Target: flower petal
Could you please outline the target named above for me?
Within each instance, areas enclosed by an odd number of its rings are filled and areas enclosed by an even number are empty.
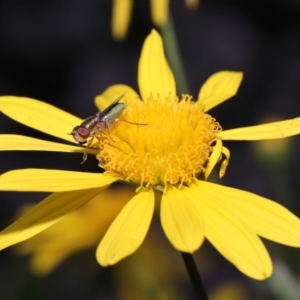
[[[205,111],[207,111],[232,97],[236,94],[242,80],[243,76],[242,72],[221,71],[211,75],[201,88],[198,97],[198,103],[199,103],[205,106]]]
[[[129,25],[132,12],[133,0],[113,0],[112,17],[112,35],[114,39],[119,40],[123,40],[125,37],[127,33]]]
[[[217,163],[220,159],[220,157],[222,154],[222,142],[220,139],[216,139],[216,144],[213,148],[213,150],[208,162],[205,168],[205,172],[204,174],[206,181],[207,179]]]
[[[300,247],[300,220],[286,208],[275,202],[252,193],[232,188],[214,184],[207,182],[205,185],[205,194],[217,205],[229,211],[237,217],[239,218],[257,234],[267,239],[290,246],[296,247]]]
[[[123,94],[124,94],[124,96],[121,100],[121,102],[125,102],[125,100],[127,104],[130,104],[130,102],[134,102],[138,100],[139,98],[138,94],[134,91],[131,87],[124,84],[119,84],[108,87],[103,93],[95,97],[95,103],[100,112],[101,111],[102,111],[106,108],[115,100]]]
[[[0,190],[5,191],[30,191],[53,192],[73,191],[104,186],[108,186],[119,179],[116,177],[95,173],[78,172],[59,170],[37,169],[21,169],[7,172],[0,176]]]
[[[192,253],[200,247],[204,239],[204,223],[202,220],[201,213],[199,213],[190,199],[186,197],[184,191],[171,186],[169,186],[162,198],[161,205],[161,223],[167,237],[175,248],[180,251]]]
[[[0,99],[0,111],[14,120],[35,129],[54,136],[75,143],[73,137],[69,134],[75,126],[80,124],[82,120],[62,110],[44,102],[24,97],[6,96],[2,96]]]
[[[65,152],[80,153],[84,152],[85,148],[77,146],[73,146],[59,143],[51,142],[20,135],[2,134],[0,136],[0,151],[26,150],[27,151],[44,151]],[[88,149],[88,153],[92,153],[96,155],[99,151],[92,149]]]
[[[106,266],[114,264],[120,260],[136,251],[143,241],[148,231],[154,210],[154,194],[152,189],[142,190],[128,202],[111,225],[98,247],[96,254],[97,260],[102,266]]]
[[[240,271],[253,278],[261,280],[270,276],[272,272],[272,264],[268,253],[259,237],[242,221],[244,220],[239,218],[234,214],[232,214],[231,209],[219,205],[210,194],[211,188],[211,184],[207,186],[207,182],[202,181],[192,185],[188,188],[183,188],[183,191],[191,201],[192,200],[199,212],[201,212],[205,223],[205,234],[207,238],[220,253],[237,267]]]
[[[31,210],[15,222],[0,233],[0,250],[25,240],[39,233],[54,224],[67,214],[79,208],[107,187],[101,187],[101,188],[59,193],[54,193],[46,198],[38,204]]]
[[[296,135],[300,133],[300,118],[294,118],[296,119],[291,119],[283,121],[276,122],[265,124],[247,127],[240,128],[229,130],[222,131],[217,134],[217,137],[223,140],[257,140],[274,139],[278,139]]]
[[[152,0],[150,1],[151,7],[151,14],[152,20],[155,25],[159,27],[161,27],[165,25],[168,19],[169,5],[169,0]]]
[[[106,189],[97,195],[90,201],[72,213],[67,215],[51,227],[37,235],[17,245],[13,248],[18,254],[27,255],[31,255],[30,261],[31,269],[36,275],[46,275],[51,272],[65,259],[73,254],[83,250],[95,247],[110,225],[124,206],[135,194],[135,187],[122,184],[110,186]]]
[[[143,46],[138,66],[138,83],[142,99],[146,101],[151,92],[155,99],[159,94],[161,100],[170,95],[171,93],[171,97],[175,97],[176,93],[176,89],[175,80],[172,72],[165,57],[162,39],[156,30],[152,30],[146,39]]]

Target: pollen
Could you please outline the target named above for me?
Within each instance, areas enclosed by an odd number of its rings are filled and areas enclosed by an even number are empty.
[[[188,95],[182,95],[182,99],[174,99],[170,97],[163,99],[151,97],[143,101],[139,100],[129,104],[123,114],[106,130],[101,132],[97,138],[99,150],[97,157],[99,161],[99,166],[109,173],[119,176],[122,180],[143,186],[165,186],[169,184],[176,185],[190,184],[199,174],[205,171],[205,167],[212,150],[212,144],[215,140],[216,135],[221,129],[220,125],[209,115],[204,112],[204,106],[192,101],[192,97]]]

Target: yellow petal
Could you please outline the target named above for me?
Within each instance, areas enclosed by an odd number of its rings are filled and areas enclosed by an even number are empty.
[[[32,257],[29,262],[31,271],[36,275],[40,277],[41,276],[46,276],[50,273],[60,264],[67,258],[67,256],[65,252],[65,249],[61,249],[60,256],[56,256],[51,252],[46,249],[41,249],[44,251],[39,252]],[[41,246],[36,244],[36,248],[40,248]]]
[[[207,182],[205,185],[205,193],[215,204],[234,214],[238,218],[239,218],[257,234],[267,239],[290,246],[300,247],[300,219],[293,214],[284,207],[277,203],[252,193]]]
[[[110,185],[112,183],[118,180],[118,178],[107,175],[94,173],[78,172],[59,170],[37,169],[22,169],[6,172],[0,176],[0,190],[5,191],[29,191],[52,192],[73,191]]]
[[[24,97],[6,96],[2,96],[0,99],[0,111],[14,120],[35,129],[54,136],[75,143],[73,137],[69,134],[75,126],[80,124],[82,120],[64,111],[44,102]]]
[[[48,151],[63,152],[80,153],[84,152],[85,148],[77,146],[73,146],[59,143],[51,142],[20,135],[2,134],[0,136],[0,151],[24,150],[29,151]],[[88,149],[89,153],[97,154],[99,151],[92,149]]]
[[[257,140],[274,139],[278,139],[296,135],[300,133],[300,118],[294,118],[296,119],[291,119],[283,121],[275,122],[261,125],[239,128],[230,130],[226,130],[218,133],[217,137],[223,140]]]
[[[141,95],[145,102],[152,92],[152,94],[155,99],[159,93],[160,98],[163,99],[171,94],[172,98],[176,95],[176,91],[175,80],[172,72],[165,57],[164,52],[163,43],[161,38],[157,31],[152,30],[146,39],[143,46],[138,66],[138,83]]]
[[[65,258],[69,257],[73,254],[86,249],[95,248],[99,241],[118,214],[124,206],[135,194],[135,187],[122,184],[111,186],[95,196],[93,199],[72,213],[68,214],[58,222],[46,230],[35,236],[15,246],[14,249],[18,254],[27,255],[31,255],[30,261],[31,269],[36,275],[46,275],[53,271]]]
[[[222,163],[221,164],[219,174],[219,178],[221,178],[225,175],[227,167],[228,167],[229,163],[230,156],[230,152],[228,148],[224,147],[222,147],[222,154],[224,154],[225,158],[224,158]]]
[[[201,215],[195,208],[193,202],[186,198],[184,192],[170,185],[162,198],[161,205],[161,223],[165,233],[169,240],[176,249],[180,251],[192,253],[200,247],[204,239],[204,232],[205,230]]]
[[[205,106],[205,111],[207,111],[232,97],[236,94],[242,80],[243,76],[242,72],[221,71],[211,75],[201,88],[198,97],[198,103],[199,103]]]
[[[102,188],[60,193],[55,193],[49,196],[39,203],[31,210],[15,222],[0,233],[0,249],[3,249],[12,245],[28,239],[33,236],[46,229],[58,221],[67,214],[77,209],[90,200],[107,187],[100,187]]]
[[[206,167],[205,168],[205,174],[204,172],[205,179],[207,179],[215,166],[218,162],[222,153],[222,141],[219,139],[216,140],[216,144],[213,148],[213,151],[210,157]]]
[[[114,39],[119,40],[123,40],[125,37],[127,33],[130,21],[132,11],[133,1],[131,0],[113,0],[112,17],[112,35]]]
[[[136,251],[143,241],[150,225],[154,209],[154,194],[152,189],[147,190],[142,190],[127,203],[110,227],[99,245],[96,254],[97,260],[102,266],[106,266],[114,264],[120,260]]]
[[[102,111],[107,107],[115,100],[123,94],[125,94],[123,98],[119,101],[121,102],[125,102],[129,104],[138,100],[139,98],[138,94],[134,91],[131,87],[124,84],[119,84],[108,87],[103,93],[99,95],[95,98],[95,103],[99,111]]]
[[[169,0],[150,0],[151,10],[151,14],[152,20],[155,25],[159,27],[161,27],[165,25],[168,19],[169,5]]]
[[[230,208],[227,209],[223,206],[219,206],[210,195],[211,186],[206,184],[207,182],[202,181],[197,184],[199,185],[194,184],[189,188],[184,188],[183,191],[195,205],[195,206],[202,215],[205,225],[205,236],[220,253],[237,267],[242,272],[255,279],[261,280],[270,276],[272,272],[272,264],[268,253],[258,236],[245,223],[234,214],[232,213]]]

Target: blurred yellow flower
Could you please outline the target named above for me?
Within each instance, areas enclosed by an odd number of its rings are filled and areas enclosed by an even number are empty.
[[[32,271],[38,275],[45,275],[51,272],[64,260],[71,255],[77,252],[96,246],[97,244],[121,209],[130,199],[135,193],[134,188],[124,185],[119,184],[103,191],[83,206],[65,217],[46,230],[30,239],[16,245],[15,250],[17,254],[32,254],[32,258],[30,262]]]
[[[115,40],[123,40],[127,33],[130,21],[133,8],[133,0],[113,0],[112,17],[112,34]],[[155,26],[161,27],[165,25],[168,19],[169,9],[169,0],[150,0],[150,8],[152,21]],[[189,9],[195,9],[198,7],[200,0],[185,0],[186,4]]]
[[[255,279],[264,279],[272,274],[272,265],[270,257],[259,236],[293,247],[300,247],[300,222],[298,218],[282,206],[272,201],[248,192],[199,180],[202,173],[206,179],[220,159],[224,156],[220,169],[220,177],[224,176],[231,152],[221,144],[223,140],[258,140],[282,138],[298,134],[300,130],[300,118],[255,126],[222,131],[220,125],[206,112],[236,94],[242,78],[242,73],[225,71],[219,72],[210,77],[200,90],[197,102],[193,102],[188,94],[179,99],[176,95],[175,80],[164,55],[162,39],[154,29],[144,42],[138,68],[138,81],[142,102],[136,92],[126,85],[114,85],[96,98],[96,104],[101,110],[126,91],[124,100],[127,104],[125,111],[109,129],[98,133],[90,153],[94,153],[105,172],[101,174],[41,169],[14,170],[0,176],[0,189],[14,191],[41,191],[54,192],[17,221],[0,233],[0,249],[27,239],[48,228],[66,215],[96,197],[113,182],[118,181],[139,186],[134,197],[126,204],[110,226],[99,245],[96,254],[98,262],[104,266],[111,265],[134,252],[144,240],[151,222],[155,204],[154,189],[161,191],[160,218],[164,232],[174,247],[180,251],[191,253],[199,249],[205,237],[226,258],[242,272]],[[48,104],[31,99],[3,95],[0,99],[0,110],[15,120],[31,127],[71,142],[73,137],[65,134],[83,121]],[[34,150],[76,152],[83,152],[84,148],[45,141],[17,135],[0,135],[1,150]]]
[[[274,140],[263,140],[256,143],[253,143],[252,147],[255,158],[259,162],[265,166],[271,167],[273,171],[275,166],[275,168],[281,167],[287,164],[288,161],[292,158],[294,153],[295,147],[293,147],[293,140],[289,139],[278,139]],[[283,120],[283,117],[270,115],[263,118],[261,123],[272,122]],[[280,171],[280,169],[277,170]]]

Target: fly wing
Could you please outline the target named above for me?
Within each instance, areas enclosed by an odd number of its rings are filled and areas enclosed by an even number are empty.
[[[124,97],[125,93],[124,93],[115,100],[107,107],[102,111],[103,112],[97,113],[97,114],[99,118],[99,121],[103,121],[103,120],[108,113],[117,105],[120,100]]]
[[[99,114],[100,117],[100,113],[98,113],[95,114],[87,118],[82,122],[80,126],[84,127],[89,128],[93,127],[93,124],[97,121],[98,117],[98,114]]]

